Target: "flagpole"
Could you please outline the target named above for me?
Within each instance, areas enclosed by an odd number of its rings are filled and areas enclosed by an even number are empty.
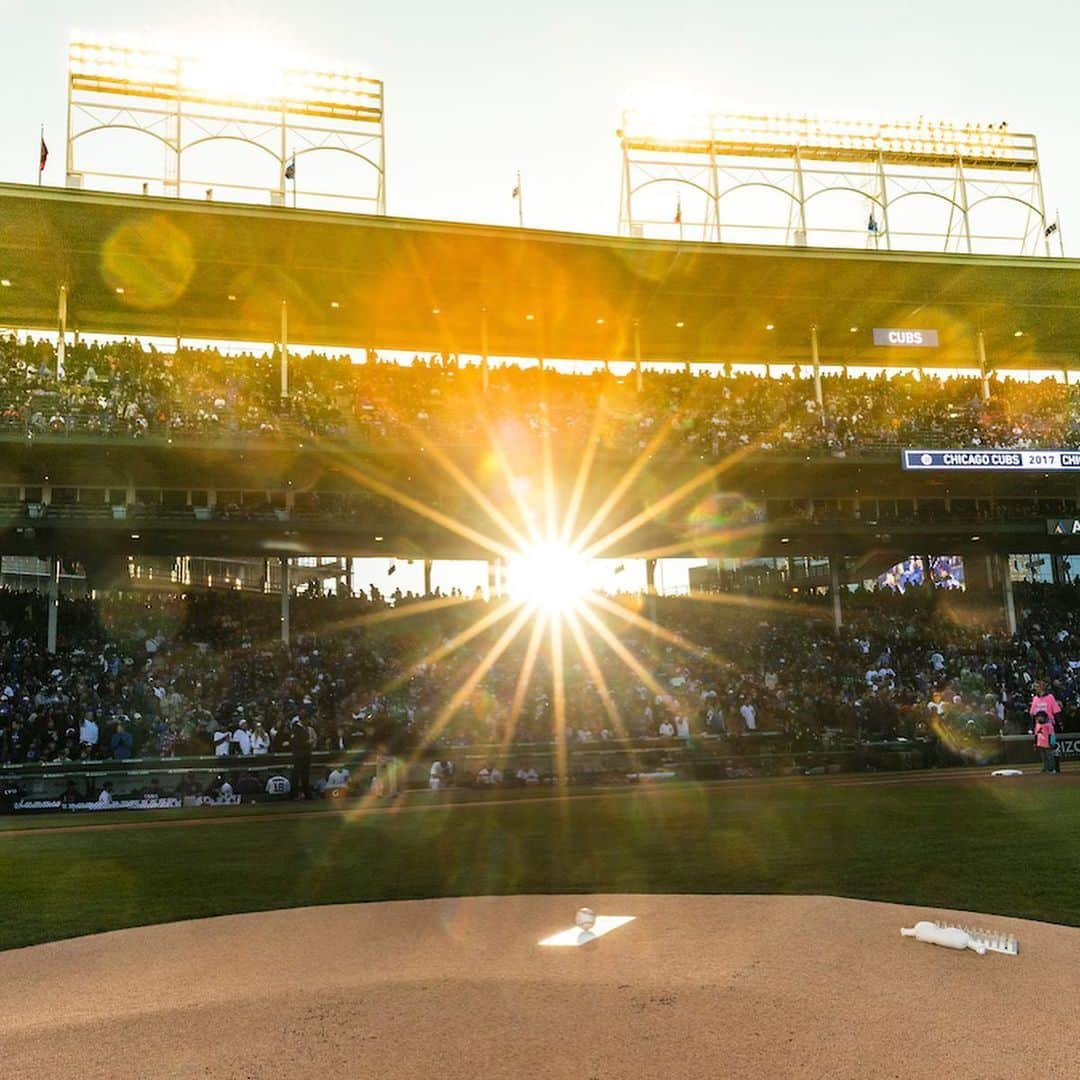
[[[520,170],[517,173],[518,210],[519,224],[520,229],[524,227],[523,220],[523,199],[521,181],[521,175]]]
[[[39,136],[39,155],[38,186],[42,186],[43,166],[41,159],[41,149],[44,144],[43,131],[43,124],[41,124]]]

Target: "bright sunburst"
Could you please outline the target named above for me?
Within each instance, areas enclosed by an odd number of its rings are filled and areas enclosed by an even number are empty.
[[[479,657],[465,664],[459,685],[441,704],[412,755],[416,761],[440,739],[495,666],[521,638],[528,640],[523,652],[510,654],[519,668],[498,736],[504,751],[514,740],[520,719],[549,707],[557,776],[568,776],[567,739],[578,703],[567,698],[567,667],[584,671],[598,694],[612,732],[625,739],[630,733],[605,673],[604,660],[620,662],[662,710],[677,711],[677,700],[623,636],[631,628],[685,657],[702,657],[708,650],[655,620],[647,607],[615,600],[598,589],[597,566],[604,559],[645,559],[684,554],[728,534],[723,526],[708,536],[671,533],[669,542],[657,547],[640,534],[661,516],[677,510],[754,448],[750,445],[727,458],[702,465],[664,491],[636,492],[638,481],[668,439],[675,418],[663,422],[639,449],[631,464],[587,497],[607,412],[601,398],[576,469],[564,462],[562,476],[553,452],[551,432],[541,425],[539,476],[530,462],[519,472],[513,440],[506,442],[487,416],[484,401],[476,401],[476,414],[490,445],[489,470],[479,474],[399,417],[429,461],[471,504],[472,512],[463,516],[407,492],[376,468],[343,462],[344,469],[364,487],[487,553],[491,560],[506,567],[505,595],[496,594],[476,619],[412,663],[389,687],[484,641]],[[465,597],[424,601],[358,617],[360,622],[405,619],[442,607],[466,603]],[[536,675],[546,673],[547,690],[537,697]],[[723,596],[707,596],[711,603],[733,603]]]
[[[508,587],[511,598],[532,608],[554,613],[571,611],[579,607],[591,592],[591,562],[572,546],[556,541],[550,541],[530,546],[510,559],[508,566]]]

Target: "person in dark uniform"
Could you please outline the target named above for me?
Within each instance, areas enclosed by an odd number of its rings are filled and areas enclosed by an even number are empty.
[[[296,715],[289,724],[289,743],[293,761],[291,784],[294,797],[311,798],[310,777],[312,746],[308,727]]]

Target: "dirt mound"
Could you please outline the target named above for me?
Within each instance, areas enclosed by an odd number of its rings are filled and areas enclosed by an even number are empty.
[[[591,1078],[870,1077],[1074,1077],[1075,1053],[1047,1019],[1072,1000],[1080,981],[1080,930],[1023,921],[823,897],[618,895],[474,898],[337,906],[241,915],[123,931],[0,953],[0,1041],[4,1075],[291,1077]],[[958,953],[900,938],[899,928],[926,917],[948,917],[1018,934],[1020,957]],[[635,921],[582,948],[539,948],[541,937],[570,926],[581,903],[603,914],[637,916]]]

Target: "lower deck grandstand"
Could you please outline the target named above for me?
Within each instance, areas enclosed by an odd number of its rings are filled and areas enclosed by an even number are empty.
[[[552,744],[613,749],[635,744],[685,749],[705,741],[714,756],[743,756],[751,771],[820,750],[902,740],[943,747],[942,758],[983,760],[982,739],[1028,734],[1035,682],[1045,681],[1069,715],[1080,706],[1080,612],[1074,587],[1030,586],[1017,590],[1022,629],[1009,641],[965,620],[961,599],[925,591],[852,593],[847,600],[845,635],[837,640],[825,600],[809,596],[780,602],[763,596],[623,597],[611,605],[606,634],[591,630],[580,654],[567,646],[564,707],[554,708],[551,655],[527,659],[527,634],[501,654],[448,718],[444,706],[500,636],[493,603],[459,596],[418,598],[394,608],[381,599],[320,597],[294,601],[294,640],[288,649],[277,640],[277,600],[222,590],[181,595],[140,593],[63,601],[59,649],[50,657],[40,647],[46,600],[40,593],[0,592],[0,763],[20,767],[212,755],[220,732],[228,733],[226,766],[250,765],[261,755],[286,750],[294,716],[314,731],[313,750],[359,759],[383,745],[430,760],[486,748],[496,755],[550,753]],[[447,645],[486,620],[492,624],[452,651]]]

